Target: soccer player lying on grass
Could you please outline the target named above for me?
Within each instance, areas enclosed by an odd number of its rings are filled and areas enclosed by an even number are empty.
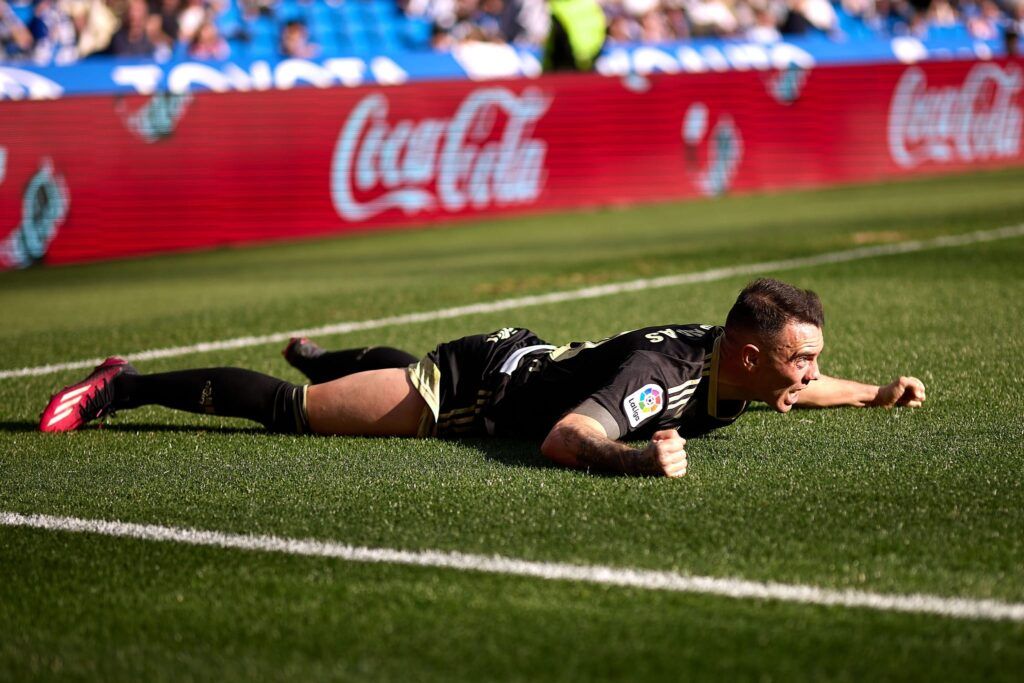
[[[115,411],[153,404],[186,411],[252,419],[276,432],[301,434],[427,437],[502,436],[536,438],[545,457],[565,466],[625,473],[681,476],[687,472],[686,439],[733,423],[752,401],[762,401],[783,414],[795,406],[920,406],[926,398],[923,384],[914,377],[901,377],[882,387],[820,375],[817,361],[823,347],[823,312],[818,295],[773,279],[759,279],[746,286],[728,314],[724,327],[692,324],[656,326],[625,332],[597,342],[577,342],[557,348],[525,329],[510,328],[441,344],[420,360],[401,350],[384,347],[328,352],[306,339],[293,338],[283,352],[288,362],[308,376],[313,384],[300,386],[255,372],[234,368],[215,368],[142,375],[120,358],[109,358],[87,378],[55,394],[40,419],[42,431],[68,431]],[[618,440],[648,440],[647,447],[637,450]]]

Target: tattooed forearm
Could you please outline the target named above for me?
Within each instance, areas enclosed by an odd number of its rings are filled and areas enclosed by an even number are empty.
[[[582,467],[613,472],[641,475],[653,475],[662,473],[655,455],[644,450],[634,449],[589,430],[572,427],[565,427],[561,434],[564,444],[574,453],[577,463]]]

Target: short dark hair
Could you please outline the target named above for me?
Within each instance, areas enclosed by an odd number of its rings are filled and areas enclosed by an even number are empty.
[[[728,314],[725,325],[727,333],[749,332],[766,339],[771,339],[778,335],[787,324],[792,322],[811,324],[823,329],[824,315],[820,299],[815,292],[796,287],[772,278],[760,278],[748,284],[741,292]]]

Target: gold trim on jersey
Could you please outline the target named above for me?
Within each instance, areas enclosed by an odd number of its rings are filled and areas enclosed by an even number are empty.
[[[418,437],[431,437],[440,434],[469,432],[493,392],[486,390],[478,391],[475,404],[449,410],[440,414],[440,371],[428,356],[418,362],[409,366],[407,370],[410,381],[424,400],[426,405],[421,415],[417,433]]]
[[[709,384],[707,409],[710,416],[717,419],[718,374],[719,370],[721,335],[715,340],[710,357],[710,366],[706,355],[705,360],[705,367],[708,367]]]
[[[418,437],[427,437],[436,435],[437,431],[436,427],[440,406],[440,371],[429,357],[425,357],[418,362],[410,365],[407,370],[407,374],[411,383],[424,400],[426,405],[421,415],[417,433]]]

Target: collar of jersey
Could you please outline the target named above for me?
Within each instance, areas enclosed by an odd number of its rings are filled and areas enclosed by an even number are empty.
[[[709,387],[707,395],[707,410],[709,415],[713,418],[720,420],[733,420],[746,410],[747,406],[747,401],[738,402],[739,407],[734,414],[725,416],[719,416],[718,411],[719,404],[718,397],[719,365],[720,365],[720,345],[723,335],[724,329],[715,339],[711,356],[711,365],[709,375]]]

